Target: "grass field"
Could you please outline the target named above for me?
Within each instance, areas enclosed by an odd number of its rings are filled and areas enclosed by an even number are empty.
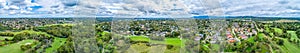
[[[166,44],[171,45],[177,46],[181,46],[181,40],[178,38],[167,38],[165,39],[166,43]]]
[[[259,39],[263,39],[265,37],[263,36],[267,36],[263,33],[258,33],[258,35],[257,35]]]
[[[54,40],[54,41],[51,46],[53,47],[51,47],[46,49],[46,53],[52,53],[62,45],[64,44],[65,41],[66,43],[66,38],[57,38],[57,36]]]
[[[290,40],[299,40],[299,38],[297,36],[296,31],[287,31],[287,34],[288,32],[291,36]]]
[[[284,47],[288,50],[287,53],[298,53],[300,50],[300,48],[296,46],[296,45],[291,43],[286,39],[284,39]]]
[[[211,44],[211,47],[213,51],[219,51],[221,47],[220,44]]]
[[[174,46],[172,49],[168,49],[164,51],[167,52],[180,52],[181,42],[182,41],[178,38],[166,38],[165,41],[151,41],[151,42],[156,43],[169,45],[173,45]],[[154,47],[146,46],[145,43],[138,43],[136,44],[131,45],[131,48],[129,48],[129,52],[139,52],[137,53],[144,52],[149,52],[153,49],[149,49]],[[144,36],[131,36],[130,39],[132,41],[145,41],[150,42],[150,40],[150,39]]]
[[[181,40],[178,38],[165,38],[165,42],[163,43],[176,46],[180,46],[181,44]],[[133,41],[145,41],[149,42],[150,40],[148,37],[142,36],[130,36],[130,40]],[[159,42],[161,41],[150,41],[152,42]]]
[[[25,40],[15,43],[11,44],[1,47],[0,48],[0,53],[23,53],[25,52],[21,50],[20,46],[27,43],[32,43],[37,40]]]
[[[147,37],[143,36],[130,36],[130,40],[133,41],[145,41],[149,42],[151,40]]]
[[[174,47],[170,49],[162,49],[167,53],[176,53],[180,52],[182,41],[178,38],[165,38],[165,41],[159,41],[151,40],[147,37],[143,36],[130,36],[130,40],[133,41],[145,41],[153,43],[160,44],[172,45]],[[146,52],[144,51],[152,52],[150,51],[154,52],[151,50],[156,47],[151,47],[144,45],[144,43],[137,43],[139,44],[134,44],[130,46],[132,47],[128,50],[131,52]],[[137,47],[141,47],[142,48],[137,48]],[[151,49],[149,48],[153,48]]]
[[[273,28],[276,33],[283,34],[283,30],[279,28]]]

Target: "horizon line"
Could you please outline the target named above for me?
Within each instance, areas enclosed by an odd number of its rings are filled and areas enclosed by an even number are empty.
[[[187,15],[179,16],[181,15],[177,16],[171,16],[165,15],[161,16],[163,15],[157,16],[98,16],[82,15],[7,15],[1,16],[0,14],[0,18],[79,18],[83,17],[88,18],[88,17],[93,18],[202,18],[217,17],[225,17],[223,18],[228,17],[267,17],[282,18],[300,18],[300,16],[247,16],[239,15],[241,16],[237,15],[233,16],[234,15],[217,16],[201,15],[195,15],[189,16],[191,15]]]

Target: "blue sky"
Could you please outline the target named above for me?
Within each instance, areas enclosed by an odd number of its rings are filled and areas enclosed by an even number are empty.
[[[47,16],[54,15],[56,16],[75,15],[100,16],[165,16],[192,15],[190,16],[197,15],[221,16],[223,16],[221,15],[232,16],[299,16],[300,14],[300,0],[207,0],[153,0],[0,0],[0,15],[2,16],[19,15],[34,15]]]

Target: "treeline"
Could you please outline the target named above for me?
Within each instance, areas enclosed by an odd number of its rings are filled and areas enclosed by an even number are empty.
[[[29,39],[33,39],[37,40],[42,41],[45,39],[52,39],[54,38],[46,33],[42,32],[31,31],[29,30],[23,30],[25,31],[15,32],[2,32],[1,31],[0,36],[6,36],[13,37],[12,41],[19,41]]]
[[[300,29],[300,22],[285,22],[281,23],[274,23],[273,22],[272,27],[276,27],[280,28],[284,30],[290,30],[295,31],[299,29]]]
[[[97,47],[98,45],[99,49],[100,52],[111,53],[116,52],[114,51],[116,48],[117,47],[113,45],[113,41],[112,43],[111,40],[113,35],[111,33],[107,32],[98,32],[96,35]],[[64,45],[63,45],[57,49],[57,53],[75,53],[74,44],[77,44],[73,42],[73,37],[71,36],[67,38],[67,40]]]
[[[46,32],[47,33],[54,36],[62,38],[66,38],[70,36],[71,34],[72,36],[72,26],[74,25],[68,24],[62,25],[56,24],[58,25],[50,25],[38,27],[37,27],[32,30]]]

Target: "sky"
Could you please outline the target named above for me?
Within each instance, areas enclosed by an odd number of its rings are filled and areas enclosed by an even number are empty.
[[[58,16],[73,15],[96,16],[192,16],[197,15],[220,16],[299,16],[300,14],[300,0],[0,0],[0,15],[2,16],[19,15],[30,15],[49,16],[53,15]]]

